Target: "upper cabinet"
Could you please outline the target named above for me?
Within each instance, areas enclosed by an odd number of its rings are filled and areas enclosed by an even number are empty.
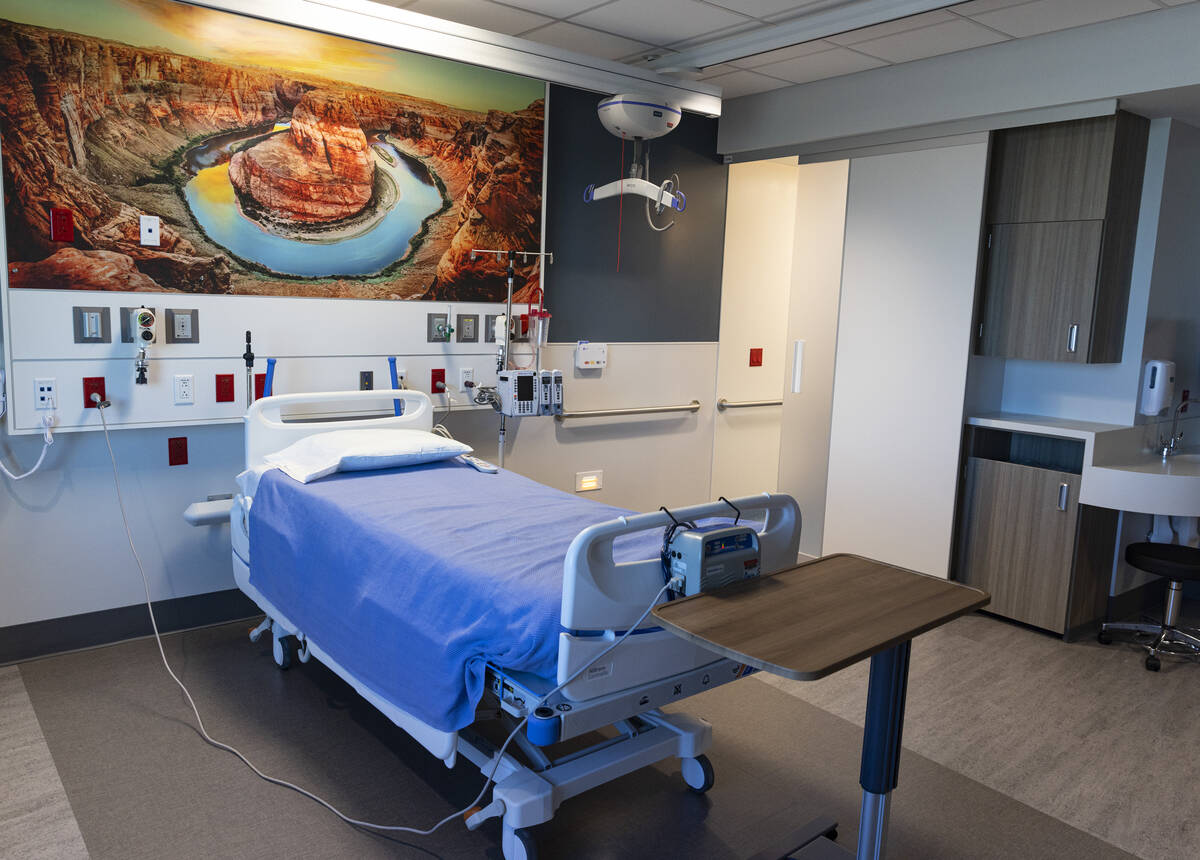
[[[998,131],[993,136],[986,216],[982,305],[976,350],[979,354],[1032,360],[1101,363],[1120,362],[1149,125],[1148,120],[1123,112],[1111,116]]]

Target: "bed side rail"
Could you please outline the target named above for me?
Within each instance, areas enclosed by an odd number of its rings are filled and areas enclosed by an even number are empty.
[[[592,526],[579,533],[568,549],[565,560],[561,623],[567,630],[623,630],[637,618],[665,582],[659,558],[641,561],[617,563],[613,560],[613,542],[619,537],[649,530],[661,531],[672,522],[666,513],[659,511],[625,517]],[[743,520],[762,521],[759,536],[763,573],[772,573],[796,565],[801,528],[801,513],[795,500],[789,494],[763,494],[731,500],[741,511]],[[678,520],[688,520],[727,517],[732,513],[725,502],[718,501],[671,510]],[[654,626],[649,620],[642,626]]]
[[[254,402],[244,415],[246,468],[260,464],[265,456],[310,435],[335,430],[385,428],[405,428],[429,430],[433,427],[432,406],[428,395],[419,391],[404,389],[398,390],[377,389],[333,392],[295,393],[262,398]],[[304,411],[305,407],[315,411],[315,407],[326,407],[329,412],[374,408],[394,410],[394,401],[402,401],[402,414],[331,420],[327,417],[283,419],[283,410]]]

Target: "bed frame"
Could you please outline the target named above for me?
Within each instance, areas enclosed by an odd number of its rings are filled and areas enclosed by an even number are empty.
[[[549,820],[564,800],[658,761],[679,757],[684,780],[693,791],[706,792],[713,782],[713,769],[704,754],[711,742],[711,725],[701,720],[659,708],[755,671],[686,642],[646,621],[634,635],[557,694],[534,716],[528,712],[555,684],[548,679],[488,666],[485,698],[477,710],[477,723],[498,718],[510,732],[515,720],[531,715],[531,724],[514,739],[515,750],[503,754],[472,727],[455,733],[437,730],[388,701],[358,680],[287,618],[287,607],[274,607],[249,582],[248,512],[253,501],[238,495],[230,512],[234,573],[237,584],[268,616],[250,637],[272,634],[276,662],[285,668],[294,650],[301,662],[315,657],[450,767],[461,753],[485,774],[497,767],[491,801],[468,826],[496,816],[502,818],[502,849],[505,860],[530,860],[537,852],[530,828]],[[659,558],[618,564],[613,559],[613,542],[619,538],[646,530],[660,532],[672,521],[663,512],[632,515],[586,528],[571,542],[565,561],[557,683],[561,683],[634,623],[663,585]],[[245,414],[246,468],[262,466],[264,456],[311,434],[337,429],[396,428],[432,429],[432,405],[424,392],[384,390],[281,395],[257,400]],[[759,532],[764,574],[796,564],[801,523],[799,508],[790,495],[765,494],[732,500]],[[729,516],[730,508],[722,501],[673,510],[680,520]],[[561,755],[557,743],[608,730],[591,744]],[[329,420],[331,410],[356,413],[356,418]],[[390,414],[363,413],[368,403]],[[401,415],[392,415],[393,400],[401,404]]]

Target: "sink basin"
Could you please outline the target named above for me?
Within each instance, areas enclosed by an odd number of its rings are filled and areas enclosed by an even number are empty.
[[[1088,467],[1084,469],[1079,500],[1085,504],[1121,510],[1178,516],[1200,516],[1200,452],[1188,451],[1170,456],[1164,461],[1160,454],[1147,454],[1133,462]]]

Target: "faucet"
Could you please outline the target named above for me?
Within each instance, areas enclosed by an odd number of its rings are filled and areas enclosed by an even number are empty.
[[[1160,437],[1159,442],[1162,458],[1164,462],[1177,451],[1178,444],[1183,438],[1184,434],[1177,431],[1178,427],[1179,415],[1192,401],[1183,398],[1178,406],[1173,410],[1170,434],[1165,438]]]

